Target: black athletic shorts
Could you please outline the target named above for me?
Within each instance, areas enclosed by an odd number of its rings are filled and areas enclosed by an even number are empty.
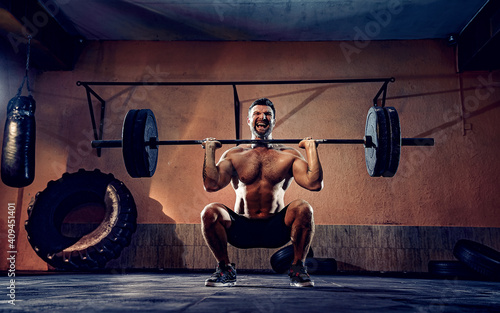
[[[249,248],[278,248],[288,243],[291,239],[291,228],[286,225],[284,220],[288,206],[287,206],[272,217],[265,219],[250,219],[236,213],[232,210],[226,207],[231,217],[231,227],[227,231],[228,242],[235,247],[244,249]]]

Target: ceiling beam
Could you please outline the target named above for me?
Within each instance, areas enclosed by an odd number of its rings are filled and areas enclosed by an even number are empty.
[[[28,36],[32,35],[31,48],[31,54],[30,58],[32,67],[42,70],[72,70],[83,47],[84,41],[78,36],[69,34],[54,20],[53,15],[58,8],[52,3],[52,7],[48,7],[54,12],[49,12],[35,0],[17,1],[19,0],[0,0],[0,35],[4,37],[10,44],[14,53],[26,53],[26,49],[28,41]]]
[[[495,70],[500,68],[500,1],[489,1],[468,24],[461,33],[458,40],[457,49],[458,68],[459,72],[481,70]]]

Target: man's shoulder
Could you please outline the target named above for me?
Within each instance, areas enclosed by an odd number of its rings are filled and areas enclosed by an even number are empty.
[[[230,152],[229,151],[234,153],[246,151],[251,150],[251,145],[247,144],[243,144],[245,145],[239,145],[231,148],[226,151]]]
[[[299,150],[293,147],[286,146],[282,145],[281,145],[278,147],[273,148],[281,154],[294,159],[303,159],[303,156]]]
[[[250,148],[245,146],[239,145],[241,146],[236,146],[229,149],[224,152],[224,156],[228,156],[235,155],[242,153],[242,152],[250,150]]]
[[[274,149],[279,151],[296,155],[300,155],[300,152],[296,149],[292,147],[281,145],[276,145],[274,148]]]

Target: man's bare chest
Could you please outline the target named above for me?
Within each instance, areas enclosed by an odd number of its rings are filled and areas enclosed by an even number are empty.
[[[260,181],[264,180],[272,184],[277,184],[290,176],[291,165],[293,161],[293,157],[289,154],[273,150],[265,150],[263,151],[255,150],[244,151],[236,160],[233,160],[233,165],[240,181],[248,185]]]

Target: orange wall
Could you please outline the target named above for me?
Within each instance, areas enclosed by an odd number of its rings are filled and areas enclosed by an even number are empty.
[[[106,149],[100,159],[90,147],[92,130],[84,87],[76,87],[76,81],[223,81],[284,80],[393,77],[397,80],[389,85],[387,105],[397,107],[404,137],[435,137],[436,144],[434,148],[404,147],[399,170],[394,178],[370,178],[366,171],[363,146],[357,145],[320,145],[320,158],[324,168],[325,188],[319,193],[305,191],[293,183],[286,195],[286,202],[303,197],[313,205],[317,225],[393,225],[500,227],[498,181],[500,166],[497,162],[500,114],[500,72],[473,72],[460,75],[455,72],[454,50],[438,40],[419,41],[373,41],[350,55],[345,54],[346,43],[354,47],[354,43],[326,42],[300,43],[278,42],[93,42],[86,48],[73,71],[37,73],[33,86],[37,107],[36,177],[34,183],[23,190],[19,201],[18,190],[0,184],[0,238],[6,238],[5,221],[8,201],[16,201],[21,223],[27,218],[26,208],[31,198],[45,187],[48,181],[60,178],[64,172],[95,168],[112,173],[126,184],[134,195],[139,211],[138,222],[143,224],[164,223],[190,224],[199,223],[199,213],[206,203],[217,201],[233,206],[234,194],[230,187],[211,195],[203,190],[201,175],[204,151],[198,146],[161,147],[158,167],[154,178],[133,179],[125,172],[120,149]],[[211,136],[223,139],[234,138],[233,94],[230,86],[185,87],[142,86],[138,87],[93,87],[107,102],[104,139],[120,139],[123,117],[129,109],[149,108],[154,111],[159,125],[160,139],[201,139]],[[239,86],[238,91],[242,106],[242,138],[250,137],[245,121],[246,108],[255,98],[268,97],[276,104],[278,120],[274,138],[363,138],[366,112],[381,83],[356,84]],[[15,93],[23,74],[15,62],[2,61],[8,65],[0,74],[1,101],[0,120],[5,122],[5,106]],[[29,251],[23,226],[20,227],[19,244]],[[99,111],[96,100],[94,110]]]

